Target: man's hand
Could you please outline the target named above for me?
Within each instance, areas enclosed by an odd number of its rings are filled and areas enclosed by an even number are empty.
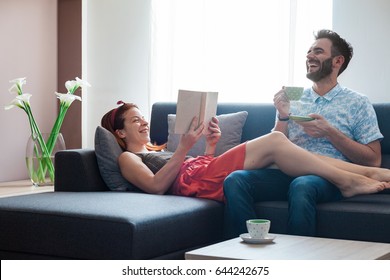
[[[334,128],[327,122],[327,120],[320,115],[316,114],[311,114],[307,115],[315,119],[311,121],[299,121],[295,122],[302,126],[305,132],[306,133],[310,136],[314,138],[317,138],[328,137],[328,136]]]
[[[279,92],[274,95],[274,100],[273,98],[274,105],[279,114],[279,116],[283,118],[288,117],[290,110],[290,102],[286,95],[283,87]]]

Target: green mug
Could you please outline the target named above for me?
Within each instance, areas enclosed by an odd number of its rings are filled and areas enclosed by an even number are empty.
[[[300,99],[302,97],[304,89],[303,87],[299,87],[287,86],[283,88],[287,97],[290,101],[296,101]]]

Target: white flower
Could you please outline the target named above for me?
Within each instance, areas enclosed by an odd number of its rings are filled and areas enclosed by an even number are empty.
[[[86,86],[90,87],[90,85],[87,81],[83,81],[83,80],[77,77],[75,78],[77,79],[68,81],[65,84],[65,86],[70,94],[74,94],[74,93],[79,87],[83,87]]]
[[[85,87],[83,86],[87,87],[91,87],[91,86],[88,82],[77,77],[76,76],[76,81],[80,87]]]
[[[19,95],[15,98],[21,100],[23,102],[30,104],[29,99],[30,101],[30,98],[32,95],[28,93],[24,93],[24,94]]]
[[[20,107],[18,108],[24,109],[24,105],[23,104],[19,99],[15,98],[16,99],[13,99],[9,105],[5,106],[5,110],[8,110],[15,107]]]
[[[70,80],[72,81],[67,81],[65,84],[65,86],[69,93],[70,92],[74,92],[77,88],[77,82],[74,80]]]
[[[22,85],[26,84],[26,78],[24,77],[22,78],[17,78],[9,81],[10,83],[14,83]]]
[[[82,100],[81,97],[78,96],[73,94],[67,93],[66,94],[55,92],[55,93],[60,100],[60,103],[66,105],[64,106],[69,107],[75,99],[80,101]]]
[[[12,100],[10,104],[6,106],[5,107],[6,110],[8,110],[14,107],[18,107],[24,110],[25,110],[25,105],[23,104],[30,104],[29,100],[32,95],[27,93],[19,95],[13,100]]]
[[[13,84],[9,90],[9,92],[18,94],[22,94],[22,87],[25,83],[26,85],[26,78],[16,78],[18,79],[11,80],[10,83],[14,83]]]

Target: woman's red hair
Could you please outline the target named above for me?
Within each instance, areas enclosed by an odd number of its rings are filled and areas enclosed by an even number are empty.
[[[114,135],[117,141],[121,148],[125,151],[126,149],[126,142],[121,138],[117,135],[116,130],[124,128],[124,116],[127,111],[133,108],[138,108],[137,104],[131,103],[126,103],[122,101],[118,101],[117,104],[121,105],[111,110],[104,115],[101,120],[101,126],[108,130]],[[155,145],[147,142],[146,147],[149,151],[161,151],[166,148],[166,144],[160,145]]]

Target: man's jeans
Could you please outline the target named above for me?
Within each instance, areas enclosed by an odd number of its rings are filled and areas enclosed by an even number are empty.
[[[287,175],[277,169],[261,169],[257,170],[245,170],[235,171],[226,178],[224,184],[224,191],[226,200],[225,213],[225,233],[226,237],[237,237],[239,234],[247,232],[245,220],[256,218],[254,203],[262,201],[283,201],[288,200],[289,204],[289,215],[287,229],[288,234],[312,236],[316,236],[316,207],[317,203],[340,200],[342,197],[341,192],[333,185],[326,180],[317,176],[311,175],[294,178]]]

